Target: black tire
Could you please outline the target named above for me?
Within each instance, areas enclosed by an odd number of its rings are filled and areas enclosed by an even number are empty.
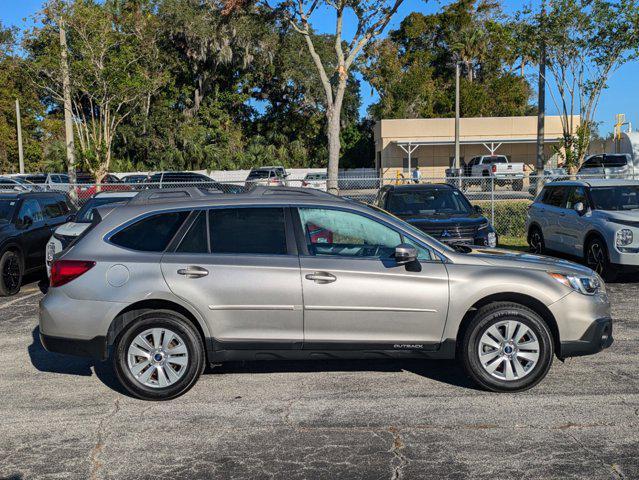
[[[513,190],[516,191],[522,191],[523,189],[523,180],[514,180],[512,184]]]
[[[596,272],[607,282],[612,282],[616,280],[618,276],[618,272],[614,265],[610,261],[608,250],[605,242],[600,236],[593,236],[587,243],[584,252],[584,261],[586,265]]]
[[[460,354],[463,366],[468,376],[481,387],[488,390],[498,392],[513,392],[527,390],[539,383],[546,375],[551,367],[554,354],[554,347],[551,333],[548,327],[541,317],[532,310],[520,304],[508,302],[498,302],[481,307],[466,330],[462,341]],[[486,330],[507,320],[515,321],[529,329],[536,338],[538,346],[538,359],[536,363],[529,365],[530,370],[519,378],[515,377],[511,380],[498,378],[485,370],[481,363],[479,355],[480,341]],[[519,360],[496,361],[505,371],[507,362],[514,362]],[[511,371],[515,371],[514,364],[510,363]],[[501,374],[499,370],[495,370],[496,374]],[[528,339],[527,335],[522,339]],[[518,329],[525,327],[514,327]]]
[[[173,399],[185,393],[197,382],[205,367],[206,359],[203,341],[199,333],[189,320],[176,312],[165,310],[145,312],[132,322],[118,337],[115,342],[112,359],[115,371],[119,381],[130,394],[140,399],[160,401]],[[128,359],[128,351],[131,344],[138,335],[153,328],[167,330],[178,335],[186,348],[188,359],[187,364],[183,367],[179,365],[178,375],[182,375],[175,382],[166,387],[148,386],[137,379],[129,368]],[[159,376],[159,372],[154,372],[151,376]],[[165,364],[165,368],[172,367]],[[183,373],[181,368],[185,369]]]
[[[0,296],[9,296],[17,294],[20,290],[24,271],[23,270],[23,263],[19,254],[13,251],[6,251],[0,258]]]
[[[538,226],[534,226],[529,229],[528,240],[529,248],[530,252],[541,255],[545,254],[545,244],[542,231]]]

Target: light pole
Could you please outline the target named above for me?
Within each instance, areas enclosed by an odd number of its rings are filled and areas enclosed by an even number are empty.
[[[544,32],[543,28],[545,15],[545,1],[542,1],[540,23],[542,27],[542,32],[540,46],[539,71],[538,84],[538,112],[537,135],[536,170],[536,193],[538,194],[543,186],[542,182],[545,163],[544,152],[545,120],[545,82],[546,60],[546,49],[544,37]]]
[[[456,90],[455,97],[455,149],[454,164],[453,166],[456,172],[457,172],[460,166],[460,62],[456,62],[456,71],[455,86]]]

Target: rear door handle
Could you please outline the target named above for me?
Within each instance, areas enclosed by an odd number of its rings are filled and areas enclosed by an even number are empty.
[[[188,278],[199,278],[207,276],[209,273],[209,271],[202,267],[196,266],[189,266],[184,269],[180,269],[176,272],[180,275],[186,276]]]
[[[313,281],[319,284],[325,284],[335,282],[337,278],[333,275],[327,272],[313,272],[315,273],[305,275],[305,279]]]

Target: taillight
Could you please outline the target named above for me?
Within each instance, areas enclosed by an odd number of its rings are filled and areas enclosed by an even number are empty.
[[[493,164],[491,169],[492,171],[492,173],[496,173],[497,169],[497,165]]]
[[[50,287],[58,287],[68,283],[82,275],[95,266],[96,262],[92,261],[70,260],[57,260],[51,265]]]

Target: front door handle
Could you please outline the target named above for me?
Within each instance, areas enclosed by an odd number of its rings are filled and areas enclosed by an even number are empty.
[[[323,284],[335,282],[337,278],[333,275],[327,272],[318,272],[320,271],[305,275],[305,279],[315,281],[316,283]]]
[[[199,278],[207,276],[210,272],[204,268],[197,266],[189,266],[184,269],[180,269],[176,272],[180,275],[186,276],[188,278]]]

